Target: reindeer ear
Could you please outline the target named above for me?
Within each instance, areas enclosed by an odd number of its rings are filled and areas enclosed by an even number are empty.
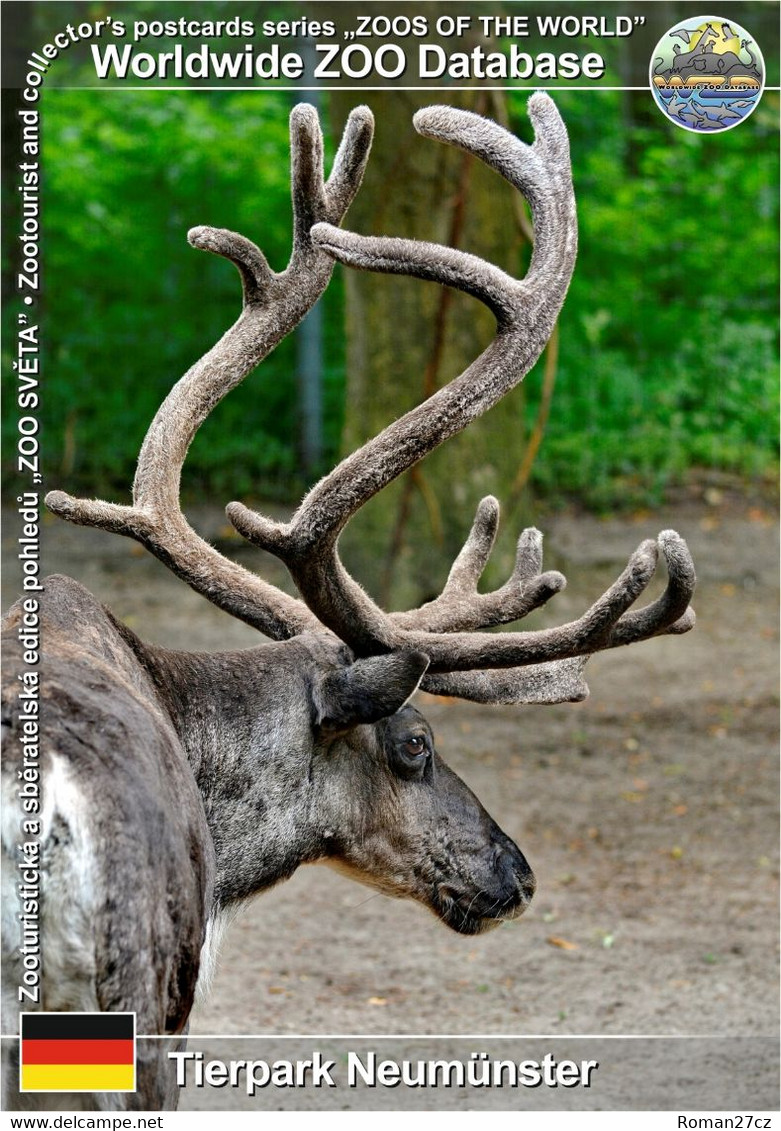
[[[417,688],[429,664],[428,656],[418,651],[398,651],[390,654],[358,660],[348,667],[327,674],[316,685],[314,693],[317,725],[333,730],[342,730],[361,724],[372,723],[391,715],[401,708]]]

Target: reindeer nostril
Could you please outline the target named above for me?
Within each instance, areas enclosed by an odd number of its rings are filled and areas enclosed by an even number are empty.
[[[536,881],[532,871],[523,855],[515,845],[511,843],[507,845],[497,845],[494,856],[494,870],[501,882],[518,892],[521,900],[525,903],[530,902],[536,887]]]
[[[536,890],[536,878],[528,868],[526,874],[519,881],[520,892],[523,899],[526,903],[530,902]]]

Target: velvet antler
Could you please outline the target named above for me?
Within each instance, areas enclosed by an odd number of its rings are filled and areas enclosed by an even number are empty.
[[[492,497],[480,502],[471,531],[440,595],[417,611],[383,612],[346,571],[338,554],[338,538],[351,516],[383,487],[490,408],[525,377],[543,350],[564,301],[576,257],[577,229],[566,129],[550,97],[538,92],[528,102],[536,139],[530,147],[490,120],[451,107],[430,107],[415,114],[415,127],[423,135],[458,146],[480,158],[526,197],[531,207],[536,239],[528,274],[520,281],[469,253],[425,242],[362,236],[337,227],[359,185],[370,145],[372,121],[365,107],[351,113],[329,180],[322,179],[322,139],[314,110],[297,106],[291,117],[294,241],[290,264],[280,275],[272,272],[260,250],[243,236],[217,229],[195,228],[188,237],[194,246],[220,254],[237,264],[243,283],[244,308],[238,322],[176,385],[155,416],[141,450],[131,507],[49,493],[48,506],[62,517],[134,537],[212,602],[277,639],[326,627],[364,658],[400,649],[426,653],[431,663],[422,685],[429,690],[485,702],[556,702],[585,696],[582,669],[590,653],[691,628],[694,570],[686,545],[673,530],[641,544],[618,579],[581,617],[564,626],[534,631],[486,632],[481,630],[518,621],[562,589],[566,581],[558,571],[542,572],[542,536],[532,528],[521,533],[513,576],[495,592],[482,594],[477,587],[495,540],[500,508]],[[444,284],[474,296],[493,312],[497,325],[494,340],[464,372],[347,458],[310,491],[288,524],[274,522],[234,502],[227,509],[240,534],[286,562],[304,601],[293,599],[218,554],[189,527],[178,504],[181,466],[194,433],[215,405],[298,323],[327,286],[335,259],[359,269],[407,275]],[[663,596],[643,609],[631,608],[653,577],[661,553],[669,578]]]
[[[563,303],[576,258],[577,230],[566,130],[551,99],[536,93],[528,103],[537,138],[529,147],[493,121],[450,107],[431,107],[414,115],[419,133],[459,146],[480,157],[527,197],[533,213],[535,243],[529,271],[521,282],[468,253],[424,242],[362,236],[321,223],[312,230],[315,242],[344,264],[367,270],[403,274],[439,282],[473,295],[492,310],[498,324],[493,342],[462,374],[352,454],[312,490],[288,524],[275,523],[236,503],[227,508],[230,519],[243,536],[284,560],[309,607],[360,656],[409,647],[425,650],[432,660],[423,687],[481,701],[523,702],[583,697],[582,656],[663,633],[687,631],[694,619],[687,605],[694,587],[694,571],[684,543],[670,530],[640,546],[617,582],[578,620],[563,627],[535,632],[486,634],[477,630],[518,620],[564,587],[562,574],[541,571],[541,537],[535,529],[522,532],[513,577],[493,594],[480,594],[476,586],[490,554],[498,522],[498,504],[491,497],[480,502],[471,533],[439,597],[419,610],[386,615],[347,573],[338,555],[338,537],[351,516],[384,486],[492,406],[524,377],[544,348]],[[652,578],[660,549],[668,568],[669,584],[663,598],[637,613],[627,611]],[[549,665],[534,674],[523,669],[537,664]]]

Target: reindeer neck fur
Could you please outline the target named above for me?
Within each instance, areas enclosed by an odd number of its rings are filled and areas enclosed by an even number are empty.
[[[45,659],[51,683],[62,665],[75,680],[80,675],[74,661],[77,654],[90,654],[92,668],[101,670],[101,693],[107,703],[116,703],[118,692],[130,696],[149,718],[146,744],[165,731],[172,758],[190,764],[215,854],[213,909],[221,910],[289,877],[300,864],[324,855],[326,813],[317,771],[323,760],[313,740],[311,688],[319,673],[342,666],[350,653],[331,633],[308,633],[284,642],[269,642],[247,650],[212,654],[169,650],[144,643],[81,585],[67,577],[48,577],[41,605]],[[192,805],[190,799],[181,798],[181,805]]]
[[[299,865],[324,856],[323,807],[317,779],[318,750],[312,739],[312,684],[325,667],[337,668],[347,649],[329,633],[308,633],[289,641],[265,643],[254,648],[213,654],[169,650],[146,645],[118,621],[114,623],[151,677],[159,701],[171,719],[194,774],[213,841],[216,858],[215,905],[219,910],[290,877]]]

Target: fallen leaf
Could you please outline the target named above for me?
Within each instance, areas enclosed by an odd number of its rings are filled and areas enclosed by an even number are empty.
[[[556,936],[549,936],[546,941],[551,945],[564,950],[575,950],[579,948],[577,944]]]
[[[368,1004],[372,1005],[383,1006],[387,1004],[387,999],[382,997],[377,996],[373,996],[368,999]]]

